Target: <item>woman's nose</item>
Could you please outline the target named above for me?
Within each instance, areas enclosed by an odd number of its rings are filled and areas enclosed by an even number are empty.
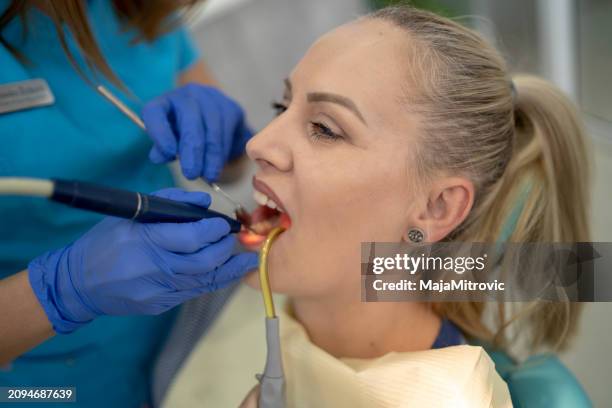
[[[291,148],[288,142],[287,129],[283,130],[281,121],[277,118],[252,138],[248,142],[246,147],[247,155],[261,167],[270,166],[275,168],[280,171],[287,171],[291,170],[293,161]]]

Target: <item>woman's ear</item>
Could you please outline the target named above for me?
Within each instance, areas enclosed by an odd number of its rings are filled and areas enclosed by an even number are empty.
[[[408,228],[403,237],[407,242],[411,242],[408,236],[411,228],[416,228],[421,229],[424,233],[424,242],[436,242],[441,240],[450,233],[464,221],[472,207],[474,198],[474,187],[472,182],[466,178],[462,177],[446,177],[432,183],[427,198],[427,206],[416,218],[413,226]]]

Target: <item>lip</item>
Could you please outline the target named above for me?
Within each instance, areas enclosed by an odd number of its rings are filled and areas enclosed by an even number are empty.
[[[253,188],[257,191],[266,195],[275,202],[281,211],[282,209],[280,225],[286,228],[291,224],[289,213],[287,212],[286,208],[280,199],[272,189],[264,182],[259,179],[255,176],[253,176],[252,181]],[[259,235],[248,230],[244,229],[238,234],[238,238],[241,243],[247,250],[258,251],[266,238],[266,235]],[[289,223],[287,225],[283,225],[283,219]]]
[[[264,182],[259,179],[254,175],[252,179],[252,184],[255,190],[257,190],[272,199],[282,211],[288,214],[288,212],[282,201],[270,187]]]

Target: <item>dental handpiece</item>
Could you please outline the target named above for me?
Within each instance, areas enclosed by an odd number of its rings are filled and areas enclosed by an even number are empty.
[[[85,182],[58,179],[52,180],[21,178],[0,178],[0,195],[20,195],[45,197],[49,199],[72,207],[107,215],[130,219],[143,223],[178,223],[193,222],[209,218],[221,218],[228,222],[232,233],[240,232],[241,226],[240,222],[222,213],[192,204],[141,193],[107,187]]]

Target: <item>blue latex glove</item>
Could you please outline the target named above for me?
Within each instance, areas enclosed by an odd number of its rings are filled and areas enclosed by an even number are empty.
[[[235,235],[228,235],[231,227],[225,220],[218,218],[204,219],[197,222],[178,224],[171,223],[143,224],[108,216],[73,243],[64,248],[49,252],[33,260],[29,265],[29,277],[32,288],[57,333],[69,333],[98,316],[107,315],[159,314],[185,301],[204,293],[223,287],[240,278],[248,271],[257,268],[258,261],[256,253],[245,253],[234,255]],[[208,207],[211,200],[208,194],[200,192],[188,193],[177,188],[159,191],[158,196]]]
[[[197,84],[188,84],[155,99],[145,105],[141,114],[149,135],[155,143],[149,154],[149,159],[155,163],[163,163],[174,160],[179,155],[182,172],[190,180],[201,176],[211,182],[217,180],[225,163],[242,155],[246,144],[253,134],[246,123],[244,112],[239,105],[216,88]]]

